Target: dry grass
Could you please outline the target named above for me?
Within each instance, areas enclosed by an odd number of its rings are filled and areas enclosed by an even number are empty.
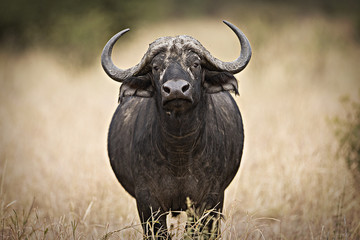
[[[239,75],[240,97],[236,98],[244,118],[246,143],[241,169],[226,192],[225,220],[222,225],[225,239],[360,239],[360,197],[353,187],[352,179],[343,161],[336,158],[337,143],[327,119],[344,113],[338,100],[341,95],[355,95],[360,87],[360,48],[351,39],[352,27],[347,21],[326,19],[322,16],[299,17],[276,23],[255,16],[249,20],[239,19],[233,20],[247,35],[252,43],[254,54],[249,67]],[[141,238],[141,230],[134,201],[118,184],[110,167],[106,152],[106,138],[108,125],[117,103],[118,85],[107,78],[100,67],[99,61],[88,71],[77,73],[65,71],[53,56],[38,50],[33,50],[21,55],[11,56],[7,53],[0,53],[0,117],[0,174],[1,178],[0,217],[0,239],[7,239],[109,239],[128,239]],[[214,55],[229,61],[237,55],[238,45],[234,36],[219,20],[202,19],[184,22],[174,21],[166,24],[146,27],[130,32],[135,38],[115,49],[117,65],[128,67],[134,64],[140,59],[151,41],[163,35],[188,34],[200,40]]]

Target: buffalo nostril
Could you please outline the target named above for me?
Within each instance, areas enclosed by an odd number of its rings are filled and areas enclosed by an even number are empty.
[[[168,95],[171,91],[170,88],[166,86],[163,86],[164,93],[165,91]]]
[[[184,93],[191,87],[189,86],[191,85],[187,84],[181,88],[182,92]]]

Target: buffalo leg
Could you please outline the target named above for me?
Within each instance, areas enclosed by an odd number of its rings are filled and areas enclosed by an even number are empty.
[[[188,220],[186,226],[186,234],[190,237],[196,238],[199,237],[203,239],[213,239],[219,237],[220,233],[220,223],[222,208],[223,208],[224,194],[219,195],[209,195],[206,200],[199,204],[192,205],[186,212],[188,217]],[[205,212],[211,210],[210,214]]]
[[[154,201],[150,201],[149,202],[150,198],[148,194],[145,198],[137,198],[137,206],[144,233],[144,239],[169,239],[166,223],[166,215],[159,205],[159,204]]]

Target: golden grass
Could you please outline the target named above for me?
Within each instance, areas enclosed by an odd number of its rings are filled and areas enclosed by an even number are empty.
[[[222,225],[223,239],[360,239],[360,196],[354,189],[351,176],[342,160],[336,157],[337,142],[333,135],[332,126],[327,119],[344,113],[338,100],[341,95],[355,95],[360,87],[360,47],[351,40],[351,26],[347,21],[329,19],[322,16],[296,17],[276,24],[259,17],[232,20],[246,33],[252,44],[254,53],[248,68],[238,75],[241,96],[236,98],[243,115],[245,127],[245,146],[241,169],[226,192],[225,219]],[[122,188],[112,172],[106,153],[106,139],[108,124],[117,105],[118,84],[108,79],[101,69],[99,61],[89,70],[78,72],[65,70],[52,55],[39,50],[32,50],[20,55],[11,56],[7,53],[0,53],[0,132],[0,174],[1,178],[0,217],[0,239],[21,239],[27,237],[31,239],[139,239],[142,235],[135,202]],[[128,67],[137,63],[151,41],[160,36],[184,34],[192,35],[203,43],[213,54],[221,59],[230,60],[236,56],[239,48],[234,35],[217,19],[200,19],[189,21],[176,21],[131,30],[132,41],[121,44],[115,49],[115,62],[122,67]]]

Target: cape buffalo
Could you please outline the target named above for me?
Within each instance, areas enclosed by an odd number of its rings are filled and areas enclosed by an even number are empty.
[[[188,196],[200,212],[210,209],[222,210],[225,190],[234,177],[239,167],[242,155],[244,138],[241,114],[229,91],[239,94],[237,80],[233,75],[243,70],[247,65],[251,57],[251,48],[248,39],[237,27],[225,20],[224,22],[236,34],[241,46],[240,56],[232,62],[224,62],[214,57],[195,39],[189,36],[163,37],[154,41],[138,64],[126,70],[117,68],[111,59],[112,49],[116,41],[130,29],[125,29],[111,38],[103,49],[101,60],[103,68],[109,77],[121,83],[118,106],[113,116],[108,133],[108,153],[112,168],[118,180],[128,193],[136,199],[139,216],[143,223],[151,217],[152,211],[166,212],[187,210],[186,200]],[[163,213],[155,225],[155,231],[166,228],[166,217]],[[147,230],[143,224],[145,235]]]

